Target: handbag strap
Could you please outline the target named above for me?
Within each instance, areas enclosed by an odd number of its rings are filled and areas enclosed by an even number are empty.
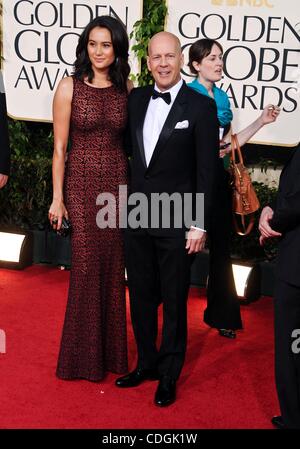
[[[231,137],[231,159],[235,165],[236,161],[236,152],[238,155],[239,161],[242,165],[244,163],[242,154],[238,140],[237,136],[236,134],[232,134]]]
[[[247,216],[249,218],[249,222],[247,226],[247,228],[245,224],[245,216],[240,216],[241,218],[242,226],[239,225],[237,221],[237,218],[234,214],[233,216],[233,220],[235,231],[236,231],[238,235],[244,236],[248,235],[251,231],[255,223],[255,215],[252,213]]]

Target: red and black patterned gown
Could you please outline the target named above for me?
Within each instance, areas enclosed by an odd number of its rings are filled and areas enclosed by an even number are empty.
[[[57,377],[64,379],[84,378],[93,381],[100,381],[107,371],[122,373],[127,371],[127,350],[123,246],[122,231],[117,228],[99,229],[96,222],[96,215],[100,208],[96,203],[97,196],[104,192],[111,192],[118,199],[119,185],[127,185],[127,161],[123,148],[123,134],[127,118],[127,92],[122,93],[113,86],[105,88],[92,87],[73,77],[74,83],[70,131],[71,145],[66,166],[65,181],[65,203],[72,226],[71,244],[72,248],[72,263],[68,299],[57,369]]]

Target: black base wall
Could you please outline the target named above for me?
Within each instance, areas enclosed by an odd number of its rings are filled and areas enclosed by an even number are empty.
[[[69,268],[71,264],[71,251],[70,238],[66,236],[66,238],[58,236],[53,231],[34,231],[33,263],[46,263],[58,266],[62,265]],[[199,253],[196,256],[191,269],[191,285],[206,287],[206,283],[209,269],[209,253]],[[261,276],[260,295],[273,296],[274,286],[274,262],[260,262]]]

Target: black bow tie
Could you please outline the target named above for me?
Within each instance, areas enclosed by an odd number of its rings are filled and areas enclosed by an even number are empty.
[[[169,105],[171,102],[171,96],[170,92],[168,92],[162,93],[155,90],[154,89],[152,96],[153,99],[156,99],[160,97]]]

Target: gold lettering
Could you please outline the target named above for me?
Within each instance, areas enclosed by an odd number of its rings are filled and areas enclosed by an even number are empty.
[[[252,0],[240,0],[240,6],[244,6],[245,1],[247,5],[252,6]]]
[[[223,0],[211,0],[212,5],[221,6],[223,5]]]
[[[266,7],[272,8],[275,6],[267,1],[269,0],[265,0],[265,3]]]
[[[273,8],[275,6],[269,2],[271,1],[269,0],[211,0],[211,4],[217,6],[222,6],[226,3],[227,6],[243,6],[262,7],[264,6],[269,8]]]

